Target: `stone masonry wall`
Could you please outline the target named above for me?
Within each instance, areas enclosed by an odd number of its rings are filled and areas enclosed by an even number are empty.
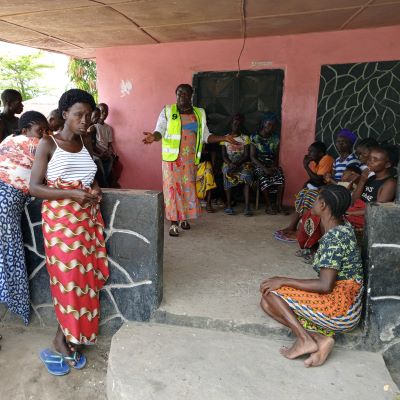
[[[367,208],[367,233],[366,237],[368,252],[368,282],[366,298],[365,337],[367,347],[373,350],[381,350],[393,376],[398,372],[400,378],[400,204],[386,203],[385,204],[373,205]]]
[[[105,222],[105,236],[109,262],[110,276],[105,287],[100,291],[101,311],[100,333],[113,333],[125,322],[131,320],[147,321],[161,302],[163,283],[163,217],[162,196],[160,192],[133,190],[105,190],[101,207],[102,214]],[[34,200],[26,209],[22,220],[31,296],[31,323],[43,326],[55,326],[57,322],[55,318],[49,287],[49,276],[46,269],[41,222],[41,200]],[[17,320],[3,306],[0,318],[4,321]]]

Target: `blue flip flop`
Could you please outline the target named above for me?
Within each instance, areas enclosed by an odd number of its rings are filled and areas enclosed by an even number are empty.
[[[50,374],[57,376],[62,376],[67,374],[70,372],[70,368],[63,358],[60,354],[56,353],[49,349],[43,349],[39,354],[41,360],[44,364]]]
[[[224,209],[224,213],[228,215],[235,215],[235,210],[234,212],[233,208],[228,208],[230,207]]]
[[[65,360],[74,362],[74,364],[68,364],[75,369],[77,369],[79,370],[84,368],[87,362],[87,360],[85,356],[81,353],[79,353],[76,351],[75,351],[72,356],[65,356],[61,355]],[[78,357],[79,355],[79,359]]]

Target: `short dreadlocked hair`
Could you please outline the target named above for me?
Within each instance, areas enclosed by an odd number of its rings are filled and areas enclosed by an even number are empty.
[[[321,188],[319,195],[319,197],[323,199],[331,211],[333,218],[341,219],[351,204],[351,194],[349,190],[342,186],[338,185],[326,185]]]
[[[180,84],[176,87],[175,94],[177,94],[178,90],[181,89],[187,90],[191,92],[192,96],[194,92],[194,91],[192,86],[189,84],[181,83],[183,84]]]
[[[311,147],[317,150],[323,154],[326,154],[327,150],[326,146],[323,142],[319,141],[315,141],[317,142],[313,142],[309,147]]]
[[[90,105],[93,111],[96,107],[96,104],[92,95],[85,91],[80,89],[70,89],[62,95],[59,100],[59,104],[58,108],[61,114],[66,111],[70,108],[76,103],[85,103]]]
[[[18,91],[14,89],[5,89],[1,94],[1,102],[2,100],[4,106],[4,104],[8,104],[15,100],[22,99],[21,93]]]
[[[48,122],[46,118],[42,113],[35,111],[28,111],[24,113],[23,113],[19,119],[18,124],[18,130],[14,133],[19,134],[21,134],[22,129],[28,129],[32,127],[34,125],[43,122],[47,125]]]

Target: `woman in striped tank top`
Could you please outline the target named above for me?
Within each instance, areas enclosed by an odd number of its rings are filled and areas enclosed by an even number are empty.
[[[30,189],[32,195],[44,199],[42,206],[43,232],[46,256],[46,263],[50,278],[51,293],[59,327],[54,340],[55,353],[48,349],[41,351],[40,356],[50,373],[57,375],[63,375],[69,372],[71,367],[82,369],[86,362],[85,356],[74,350],[77,344],[94,344],[97,338],[99,319],[99,292],[109,275],[103,232],[104,223],[100,211],[101,191],[94,178],[97,168],[84,143],[92,112],[95,107],[94,98],[86,92],[78,89],[72,89],[62,95],[59,102],[59,109],[65,121],[64,129],[53,137],[43,138],[39,145],[32,171]]]

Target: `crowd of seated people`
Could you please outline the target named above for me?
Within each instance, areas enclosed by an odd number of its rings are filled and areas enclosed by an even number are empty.
[[[225,215],[236,215],[234,206],[237,202],[233,199],[232,190],[243,185],[244,215],[249,216],[253,215],[250,205],[250,198],[251,188],[261,191],[264,200],[266,213],[272,215],[279,213],[289,214],[282,204],[285,180],[282,168],[279,165],[279,147],[280,139],[278,131],[278,119],[275,113],[268,112],[263,117],[256,132],[251,135],[247,134],[244,129],[244,117],[240,114],[233,115],[229,135],[235,139],[234,143],[224,142],[219,146],[208,144],[204,146],[202,158],[198,168],[196,181],[198,199],[206,199],[206,210],[214,213],[211,203],[211,197],[214,196],[223,201]],[[223,187],[224,196],[221,196],[221,187]],[[223,177],[220,182],[219,176]]]

